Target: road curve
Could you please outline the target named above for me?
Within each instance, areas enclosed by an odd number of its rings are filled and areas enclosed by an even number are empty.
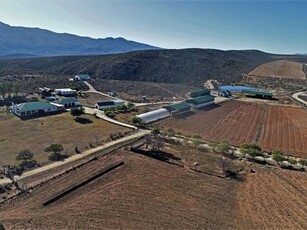
[[[293,98],[298,101],[302,103],[307,106],[307,101],[304,100],[300,98],[299,99],[299,95],[305,94],[307,92],[305,91],[301,92],[295,93],[292,95],[292,99]]]

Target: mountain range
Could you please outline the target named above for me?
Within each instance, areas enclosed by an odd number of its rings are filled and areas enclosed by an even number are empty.
[[[37,28],[17,27],[8,25],[0,22],[0,56],[4,59],[23,58],[27,57],[48,56],[77,55],[104,54],[121,53],[138,50],[159,49],[156,47],[145,44],[127,40],[123,38],[111,38],[113,37],[95,39],[88,37],[83,37],[66,33],[56,33],[48,30]]]

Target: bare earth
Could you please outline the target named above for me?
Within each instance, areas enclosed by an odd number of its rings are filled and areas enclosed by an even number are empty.
[[[259,66],[255,69],[249,73],[249,75],[253,75],[267,77],[274,77],[287,78],[302,79],[306,79],[306,76],[304,72],[303,73],[303,68],[302,63],[295,62],[283,60],[277,60],[279,61],[275,61],[264,64]]]
[[[171,128],[186,135],[200,135],[205,140],[217,142],[224,140],[228,141],[230,144],[238,146],[243,143],[259,143],[265,151],[280,150],[285,151],[287,154],[296,156],[307,157],[307,111],[301,108],[267,105],[263,104],[249,103],[237,101],[228,101],[193,113],[180,115],[174,118],[170,118],[163,121],[158,124],[159,127],[166,130]]]
[[[123,150],[118,150],[110,154],[35,188],[31,193],[19,199],[0,206],[0,221],[9,229],[307,229],[307,196],[306,172],[295,172],[279,169],[272,169],[250,164],[248,168],[254,168],[257,173],[250,173],[246,170],[245,180],[241,181],[231,180],[193,171],[185,167],[181,167]],[[200,169],[205,171],[212,170],[213,174],[218,174],[219,170],[217,160],[220,156],[214,153],[205,153],[194,149],[178,146],[178,150],[170,150],[167,146],[165,151],[171,151],[175,156],[180,157],[186,166],[199,158]],[[88,178],[107,166],[123,160],[124,165],[63,197],[47,207],[43,207],[42,203],[58,194],[62,191]]]

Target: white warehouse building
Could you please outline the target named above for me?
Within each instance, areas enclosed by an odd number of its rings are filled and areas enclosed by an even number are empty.
[[[161,108],[161,109],[156,110],[141,114],[136,116],[137,117],[141,119],[144,123],[148,123],[171,116],[170,112],[166,109],[165,108]]]

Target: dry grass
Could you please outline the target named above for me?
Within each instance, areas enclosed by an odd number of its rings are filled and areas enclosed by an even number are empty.
[[[303,73],[303,68],[302,63],[286,61],[287,60],[278,60],[261,65],[249,73],[251,75],[261,76],[268,77],[292,78],[295,79],[306,79],[306,76],[304,72]]]
[[[91,107],[95,107],[95,104],[98,102],[110,100],[112,100],[111,98],[103,96],[103,95],[95,93],[86,93],[87,96],[85,98],[79,97],[78,98],[79,102],[80,100],[81,105]]]
[[[53,143],[63,144],[64,148],[64,153],[73,154],[75,153],[74,149],[77,145],[82,150],[89,148],[89,144],[92,140],[94,144],[97,143],[108,140],[110,133],[128,131],[128,129],[114,125],[89,115],[81,115],[84,118],[93,123],[83,124],[76,122],[72,116],[68,113],[66,113],[44,117],[23,121],[11,114],[4,112],[0,112],[0,121],[1,125],[0,140],[0,164],[16,164],[15,157],[18,152],[24,149],[28,149],[34,153],[34,158],[40,162],[47,162],[48,153],[44,152],[44,150],[47,146]]]

